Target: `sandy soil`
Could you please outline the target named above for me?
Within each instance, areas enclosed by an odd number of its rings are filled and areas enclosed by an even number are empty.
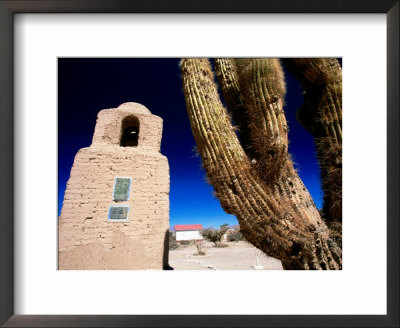
[[[282,270],[282,266],[280,261],[267,256],[250,244],[245,241],[240,241],[238,242],[227,242],[228,247],[220,248],[213,247],[213,244],[209,242],[204,242],[203,250],[206,252],[206,256],[195,255],[197,250],[195,245],[181,246],[177,249],[169,251],[169,265],[176,270],[253,270],[256,265],[256,257],[255,253],[258,253],[259,265],[263,267],[262,270]]]

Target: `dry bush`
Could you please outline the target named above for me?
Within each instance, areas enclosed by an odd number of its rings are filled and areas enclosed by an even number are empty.
[[[169,248],[170,250],[177,249],[178,247],[177,243],[176,242],[176,238],[174,234],[172,233],[174,232],[169,232]]]
[[[204,244],[203,241],[196,241],[195,246],[196,244],[197,253],[193,254],[196,255],[206,255],[206,253],[203,249]]]
[[[221,244],[221,239],[228,229],[228,224],[222,224],[219,229],[216,229],[212,227],[210,227],[201,231],[201,235],[206,239],[214,243],[215,247],[216,246]]]
[[[243,240],[243,236],[240,232],[238,227],[235,227],[234,231],[228,234],[227,238],[228,242],[232,242],[234,241],[236,242],[241,241]]]

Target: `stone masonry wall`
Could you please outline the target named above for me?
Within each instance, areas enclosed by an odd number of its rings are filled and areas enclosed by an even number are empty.
[[[115,134],[115,130],[120,131],[120,123],[126,115],[134,114],[140,121],[139,145],[135,147],[120,147],[118,142],[100,142],[94,136],[92,146],[80,150],[76,155],[67,186],[59,222],[59,269],[161,269],[168,264],[169,193],[169,170],[167,158],[159,153],[159,143],[161,139],[162,120],[148,112],[141,115],[135,112],[132,104],[131,110],[123,108],[119,113],[118,109],[104,110],[99,113],[95,132],[104,131],[104,127],[110,130],[105,135]],[[131,187],[129,200],[117,202],[112,200],[115,177],[131,177]],[[109,206],[113,204],[129,204],[130,208],[127,221],[118,222],[108,221]],[[155,122],[153,133],[159,134],[148,144],[140,142],[147,139],[140,135],[147,130],[141,128],[150,122]],[[112,111],[118,115],[110,115]]]

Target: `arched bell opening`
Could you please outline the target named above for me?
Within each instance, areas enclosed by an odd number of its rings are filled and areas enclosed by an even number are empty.
[[[121,133],[120,146],[125,147],[134,147],[138,146],[139,134],[139,121],[136,116],[131,115],[126,117],[122,120]]]

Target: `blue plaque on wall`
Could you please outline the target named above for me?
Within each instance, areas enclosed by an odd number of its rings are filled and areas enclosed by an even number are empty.
[[[130,178],[122,177],[116,177],[114,182],[113,195],[113,200],[116,201],[125,201],[129,199],[131,183],[131,179]]]
[[[129,205],[111,205],[109,209],[109,213],[108,218],[109,221],[128,221]]]

